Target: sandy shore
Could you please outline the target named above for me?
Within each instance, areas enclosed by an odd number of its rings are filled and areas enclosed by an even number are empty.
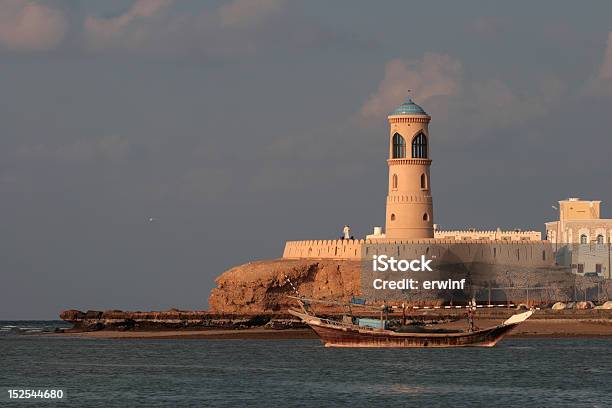
[[[280,339],[317,339],[315,333],[310,329],[297,329],[275,330],[260,328],[252,328],[248,329],[228,329],[184,330],[144,331],[119,331],[105,330],[90,332],[69,332],[48,334],[49,336],[90,338],[101,339],[208,339],[212,340],[221,339]]]
[[[523,323],[511,333],[509,337],[517,337],[521,338],[534,337],[548,337],[552,338],[573,337],[596,337],[601,336],[612,337],[612,320],[607,319],[595,320],[559,319],[530,319]],[[475,325],[479,328],[484,328],[494,326],[500,323],[498,320],[477,320]],[[439,327],[452,328],[465,328],[465,321],[458,321],[443,325]]]
[[[89,338],[96,339],[228,339],[313,339],[317,338],[311,329],[297,329],[275,330],[260,328],[250,328],[252,329],[228,330],[215,329],[203,330],[136,331],[116,331],[106,330],[90,332],[71,332],[52,334],[47,334],[51,336]],[[533,337],[548,338],[587,337],[612,337],[612,319],[591,319],[587,320],[569,319],[531,319],[517,327],[510,337],[523,338]],[[466,325],[465,320],[434,326],[440,328],[465,329]],[[480,319],[476,321],[477,327],[482,328],[493,326],[499,324],[499,320]]]

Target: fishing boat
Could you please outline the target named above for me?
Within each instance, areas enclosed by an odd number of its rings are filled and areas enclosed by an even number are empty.
[[[326,347],[371,348],[431,348],[454,347],[493,347],[509,333],[532,315],[533,311],[527,311],[512,316],[497,326],[481,329],[475,329],[473,322],[473,314],[475,307],[468,312],[469,326],[468,331],[436,329],[429,329],[418,326],[402,326],[395,330],[388,329],[382,311],[380,319],[363,319],[346,316],[340,321],[319,317],[308,309],[312,299],[294,297],[300,305],[300,310],[290,308],[289,313],[298,318],[313,329]]]

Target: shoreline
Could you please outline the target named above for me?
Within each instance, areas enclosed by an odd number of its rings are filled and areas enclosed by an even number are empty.
[[[258,327],[242,329],[217,329],[217,328],[198,330],[130,330],[126,331],[112,330],[86,331],[67,331],[60,333],[52,333],[36,334],[51,337],[58,337],[100,339],[128,339],[132,340],[155,339],[179,339],[240,340],[282,340],[317,339],[316,334],[309,328],[289,328],[280,330]],[[522,324],[507,337],[511,338],[612,338],[612,320],[602,319],[530,319]],[[438,325],[435,327],[453,329],[463,329],[466,325],[465,321],[456,321]],[[499,320],[483,319],[478,319],[475,324],[481,328],[498,325]]]

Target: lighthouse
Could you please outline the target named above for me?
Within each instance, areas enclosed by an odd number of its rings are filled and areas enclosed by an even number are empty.
[[[386,206],[386,238],[400,240],[409,239],[434,238],[433,217],[433,204],[431,190],[430,167],[432,161],[430,157],[428,124],[432,118],[423,109],[408,97],[404,102],[388,116],[389,127],[388,190]]]

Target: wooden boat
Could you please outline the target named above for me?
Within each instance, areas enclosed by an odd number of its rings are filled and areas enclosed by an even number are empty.
[[[356,348],[360,347],[377,348],[392,348],[473,347],[493,347],[511,331],[531,316],[533,312],[529,311],[514,315],[499,325],[483,329],[461,332],[438,330],[421,330],[414,332],[395,331],[384,328],[383,324],[378,328],[361,326],[352,322],[338,321],[318,317],[307,310],[303,302],[299,301],[302,310],[289,309],[289,313],[299,318],[314,330],[326,347],[345,347]]]

